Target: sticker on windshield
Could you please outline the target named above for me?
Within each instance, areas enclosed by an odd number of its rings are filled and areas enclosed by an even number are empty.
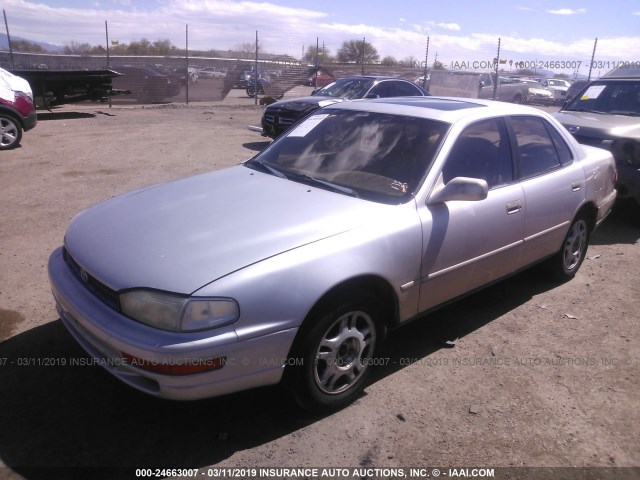
[[[305,121],[296,127],[289,135],[289,137],[304,137],[312,130],[322,121],[330,115],[328,114],[322,114],[318,115],[314,115],[305,120]]]
[[[580,99],[582,100],[597,99],[604,89],[605,89],[606,85],[597,85],[593,86],[590,86],[587,90],[581,97]]]

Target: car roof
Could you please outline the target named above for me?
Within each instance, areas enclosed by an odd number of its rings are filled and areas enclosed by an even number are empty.
[[[378,80],[376,81],[383,80],[402,80],[407,82],[412,83],[411,81],[401,77],[386,76],[378,75],[351,75],[353,76],[341,77],[335,81],[344,80],[352,80],[365,79]]]
[[[483,99],[428,96],[430,97],[391,97],[375,99],[359,100],[335,104],[326,108],[332,108],[378,112],[428,118],[449,123],[454,123],[466,117],[485,117],[505,115],[533,115],[544,116],[544,112],[533,107]]]
[[[633,79],[637,80],[640,79],[640,67],[633,65],[623,65],[612,70],[601,77],[601,79]]]

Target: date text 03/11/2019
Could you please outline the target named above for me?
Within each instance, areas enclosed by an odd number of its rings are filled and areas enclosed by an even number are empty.
[[[591,62],[586,62],[579,60],[520,60],[516,61],[510,60],[501,60],[499,65],[523,69],[566,69],[577,70],[583,67],[590,67],[594,69],[604,69],[609,70],[617,68],[640,68],[640,60],[623,60],[609,61],[595,60]],[[449,66],[450,69],[457,70],[491,70],[495,68],[496,64],[496,60],[478,60],[474,61],[460,60],[453,60]]]

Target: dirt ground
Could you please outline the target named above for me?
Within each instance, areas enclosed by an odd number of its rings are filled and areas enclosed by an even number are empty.
[[[0,461],[0,478],[65,478],[70,472],[51,467],[201,468],[220,467],[640,467],[640,229],[631,225],[628,212],[618,211],[594,234],[585,264],[575,279],[563,284],[551,280],[539,269],[532,269],[393,333],[380,355],[388,364],[376,369],[364,395],[351,406],[333,415],[313,417],[296,410],[277,387],[195,402],[179,403],[152,398],[120,383],[97,366],[69,366],[69,359],[87,357],[66,332],[56,314],[45,269],[50,252],[61,244],[67,224],[75,214],[101,200],[135,188],[229,166],[251,157],[269,142],[246,126],[259,123],[261,109],[239,94],[228,101],[207,105],[108,108],[100,103],[66,107],[40,114],[36,129],[25,134],[20,149],[0,153]],[[133,470],[106,470],[91,471],[92,478],[134,477]],[[639,470],[615,470],[624,478],[640,474]],[[572,471],[552,471],[552,479]]]

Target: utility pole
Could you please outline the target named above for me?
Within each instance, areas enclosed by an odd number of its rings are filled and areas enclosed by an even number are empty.
[[[594,60],[597,44],[597,36],[595,39],[592,55],[589,70],[588,79],[586,80],[590,81],[591,77]]]
[[[11,66],[11,68],[15,68],[14,61],[12,46],[11,38],[10,35],[9,30],[6,13],[4,9],[3,8],[3,13],[5,25],[9,47]]]

